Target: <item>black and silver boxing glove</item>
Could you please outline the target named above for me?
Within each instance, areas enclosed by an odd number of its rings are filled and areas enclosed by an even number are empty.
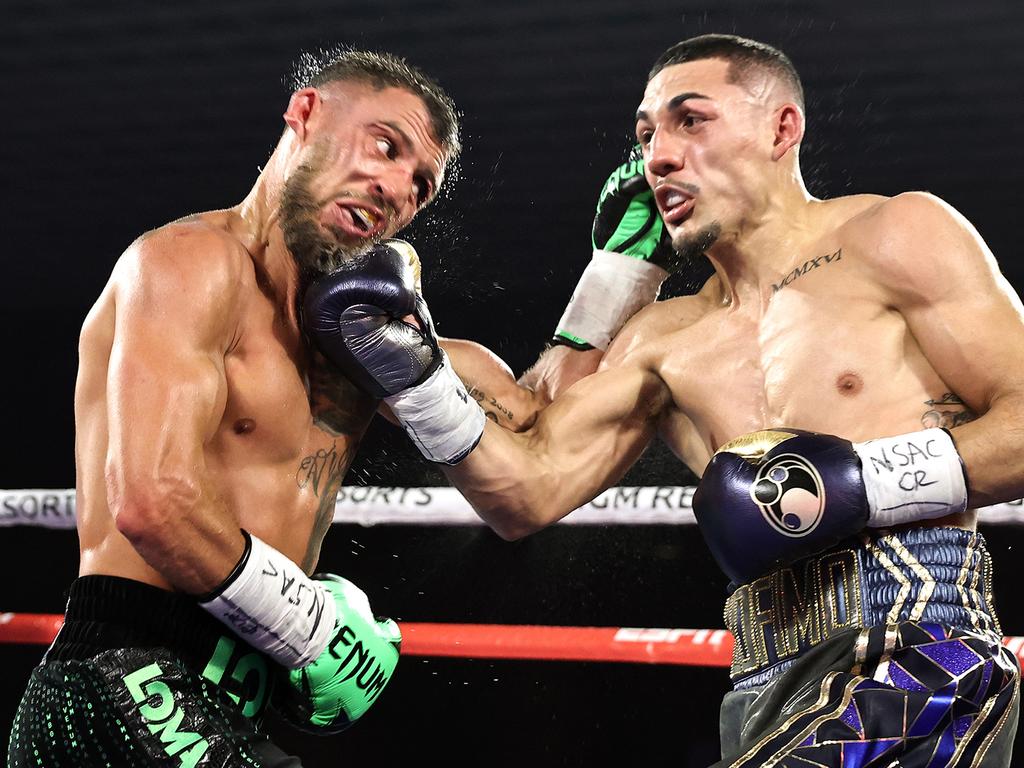
[[[317,278],[307,289],[303,299],[303,322],[305,330],[321,353],[367,393],[384,400],[426,458],[439,463],[456,464],[477,445],[484,428],[485,414],[470,396],[439,346],[428,309],[418,290],[418,258],[412,246],[401,240],[387,240],[335,271]]]

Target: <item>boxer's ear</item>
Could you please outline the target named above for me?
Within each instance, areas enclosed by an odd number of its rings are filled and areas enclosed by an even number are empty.
[[[316,88],[303,88],[292,94],[287,108],[283,116],[285,122],[301,141],[305,141],[308,131],[308,124],[311,118],[323,102],[319,93]]]
[[[780,107],[773,113],[772,120],[774,135],[772,159],[778,161],[792,148],[801,142],[805,132],[805,121],[802,109],[796,103],[788,102]]]

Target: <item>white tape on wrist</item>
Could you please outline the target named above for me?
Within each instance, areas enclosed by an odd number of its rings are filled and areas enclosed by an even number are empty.
[[[932,428],[917,432],[852,444],[861,461],[869,509],[868,526],[883,528],[898,524],[933,518],[964,511],[967,506],[967,490],[963,464],[951,437],[944,429]]]
[[[558,324],[556,334],[576,342],[583,342],[599,349],[606,349],[613,338],[636,312],[657,300],[661,285],[669,274],[666,270],[648,261],[609,251],[597,249],[584,271]]]
[[[429,378],[421,384],[384,399],[409,436],[428,460],[449,465],[457,464],[476,446],[482,435],[486,419],[483,410],[468,394],[464,384],[454,372],[445,355],[441,364]]]
[[[198,604],[254,647],[265,652],[285,667],[296,668],[308,665],[324,652],[333,631],[336,617],[335,599],[322,584],[310,578],[291,560],[255,536],[248,534],[251,543],[240,571],[214,598]]]

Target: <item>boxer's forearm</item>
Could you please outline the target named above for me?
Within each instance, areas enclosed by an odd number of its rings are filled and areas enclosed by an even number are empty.
[[[483,409],[488,419],[505,428],[517,432],[529,428],[534,422],[540,409],[547,404],[530,389],[516,382],[510,368],[491,351],[477,343],[460,339],[439,339],[440,345],[448,356],[453,369],[465,385],[468,393]]]
[[[108,496],[111,500],[110,508],[118,530],[125,537],[146,563],[176,588],[189,594],[205,594],[221,584],[236,565],[245,549],[244,537],[233,516],[224,506],[208,483],[196,483],[194,477],[187,485],[168,481],[113,483],[108,479]]]
[[[652,439],[661,411],[670,401],[670,395],[659,377],[638,367],[597,373],[578,383],[542,412],[531,429],[517,435],[488,423],[476,447],[456,465],[444,468],[451,481],[465,495],[482,519],[504,538],[519,538],[554,522],[590,500],[619,479]]]
[[[560,502],[560,490],[557,474],[545,467],[544,453],[532,449],[529,439],[502,429],[493,424],[487,424],[479,445],[458,465],[443,468],[450,481],[466,498],[483,521],[504,539],[515,540],[541,529],[572,511],[571,504]]]
[[[1024,497],[1024,393],[998,397],[984,415],[976,420],[952,429],[951,433],[964,464],[968,482],[968,506],[974,508],[1016,500]]]

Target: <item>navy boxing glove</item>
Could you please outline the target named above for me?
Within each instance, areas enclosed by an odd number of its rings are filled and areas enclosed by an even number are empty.
[[[775,568],[829,548],[867,527],[884,527],[963,511],[967,504],[966,478],[960,458],[948,432],[936,428],[857,444],[835,436],[784,428],[751,433],[723,445],[712,458],[693,497],[693,510],[706,542],[723,571],[734,583],[743,584]]]
[[[418,291],[418,258],[409,243],[392,239],[376,245],[366,253],[348,262],[338,270],[318,278],[306,290],[303,303],[305,329],[323,355],[341,370],[360,388],[377,398],[383,398],[423,382],[441,363],[442,357],[427,308]],[[417,320],[418,328],[402,319],[411,315]]]
[[[418,292],[418,258],[412,246],[401,240],[388,240],[373,247],[370,251],[333,272],[316,279],[307,289],[303,301],[303,321],[306,331],[322,354],[364,391],[384,400],[426,458],[434,462],[456,464],[475,447],[483,433],[485,417],[477,402],[470,397],[439,346],[425,302]],[[405,321],[411,315],[417,325]]]

